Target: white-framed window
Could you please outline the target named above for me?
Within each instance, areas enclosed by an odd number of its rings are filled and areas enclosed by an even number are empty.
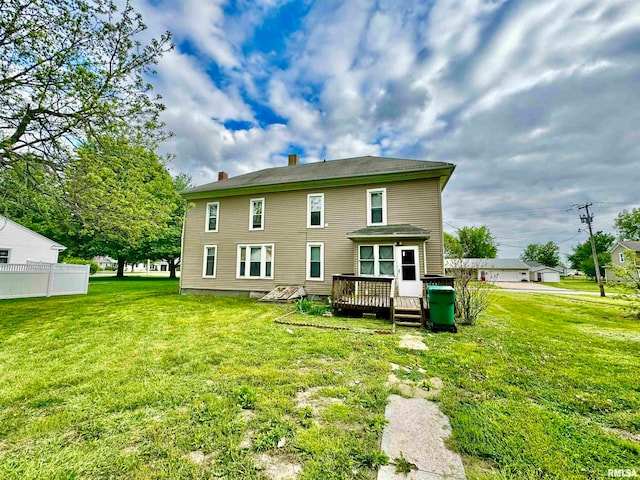
[[[394,245],[360,245],[358,249],[359,271],[359,275],[386,276],[395,276],[394,261]]]
[[[313,194],[308,194],[307,199],[307,228],[324,228],[324,193],[315,193]]]
[[[623,252],[620,252],[619,255],[619,260],[621,264],[624,264],[625,262],[625,256]]]
[[[324,281],[324,242],[318,242],[316,243],[307,243],[307,257],[306,280],[311,281]]]
[[[203,266],[203,271],[202,278],[216,278],[217,256],[217,245],[204,245]]]
[[[264,230],[264,215],[265,199],[263,198],[250,199],[250,207],[249,230]]]
[[[207,204],[206,211],[206,215],[205,232],[217,232],[218,230],[220,209],[219,202],[212,202]]]
[[[0,249],[0,264],[6,264],[8,263],[10,250],[8,249]]]
[[[386,225],[387,223],[386,189],[387,188],[380,188],[376,189],[367,189],[367,226]]]
[[[257,245],[238,245],[237,266],[237,271],[236,278],[241,279],[245,278],[266,279],[273,279],[273,274],[274,244],[259,244]]]

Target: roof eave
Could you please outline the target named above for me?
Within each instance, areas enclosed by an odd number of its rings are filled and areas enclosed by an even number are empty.
[[[352,240],[390,240],[388,239],[397,240],[426,240],[430,239],[431,235],[430,233],[392,233],[388,234],[374,234],[370,235],[356,234],[347,234],[347,237]]]
[[[180,192],[184,200],[191,200],[256,194],[263,193],[302,190],[313,188],[321,188],[354,185],[361,185],[373,183],[381,183],[431,178],[445,178],[444,183],[441,188],[443,189],[456,166],[451,166],[433,169],[404,171],[350,176],[326,179],[318,179],[293,182],[261,185],[252,185],[194,192],[186,191]]]

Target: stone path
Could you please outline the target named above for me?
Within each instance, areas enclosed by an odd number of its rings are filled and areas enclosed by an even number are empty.
[[[401,473],[395,474],[395,465],[384,466],[379,470],[377,480],[409,479],[414,480],[462,480],[466,478],[461,459],[459,455],[447,449],[445,441],[451,433],[450,425],[447,417],[440,411],[435,403],[420,399],[408,399],[395,395],[391,395],[385,413],[388,423],[384,430],[382,440],[382,449],[388,456],[392,462],[396,459],[402,457],[417,467],[407,474]]]
[[[399,347],[412,350],[424,350],[422,351],[428,350],[428,347],[423,343],[422,336],[418,335],[407,334],[400,336],[400,342]]]
[[[452,432],[448,418],[440,411],[436,403],[428,400],[439,396],[443,381],[435,377],[427,379],[430,387],[427,391],[420,385],[407,379],[402,380],[395,374],[408,373],[410,369],[392,363],[388,383],[397,388],[403,396],[391,395],[385,411],[385,416],[388,422],[383,432],[381,448],[390,459],[390,464],[380,468],[377,480],[462,480],[466,478],[460,456],[447,448],[445,442]],[[392,463],[401,458],[413,467],[409,473],[395,473],[397,467]],[[424,370],[418,368],[418,372],[427,374]]]

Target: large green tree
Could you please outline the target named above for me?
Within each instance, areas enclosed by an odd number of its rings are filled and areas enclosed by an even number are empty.
[[[448,240],[445,237],[445,250],[447,247],[447,242],[449,242],[450,251],[455,254],[461,253],[462,257],[467,258],[496,258],[498,247],[498,243],[491,234],[487,226],[484,225],[479,227],[464,227],[458,230],[458,237],[451,236]]]
[[[461,258],[463,254],[462,251],[462,247],[457,237],[444,231],[443,240],[444,238],[444,253],[446,258]]]
[[[587,240],[573,247],[573,253],[566,256],[572,268],[583,272],[591,278],[595,278],[595,268],[590,241]],[[609,251],[615,241],[615,236],[599,231],[594,234],[594,238],[598,260],[598,262],[601,267],[611,262],[611,257]]]
[[[550,241],[545,244],[529,244],[525,249],[520,257],[524,261],[534,261],[549,267],[557,267],[560,263],[559,247],[554,242]]]
[[[614,226],[618,233],[620,240],[629,240],[640,241],[640,208],[635,208],[630,211],[624,210],[620,212],[614,222]]]
[[[187,206],[186,202],[178,193],[192,186],[192,180],[190,176],[186,174],[180,174],[173,178],[173,183],[175,188],[174,193],[171,199],[172,207],[169,220],[166,225],[162,225],[156,232],[155,238],[149,240],[144,243],[140,251],[145,258],[156,260],[165,260],[168,262],[170,278],[176,278],[176,269],[179,265],[181,261],[181,249],[182,229]]]
[[[13,167],[23,156],[29,155],[32,161],[38,161],[57,171],[62,171],[68,160],[73,158],[72,151],[93,132],[100,131],[108,126],[111,131],[118,129],[122,135],[139,127],[145,129],[147,137],[162,132],[158,116],[163,107],[158,98],[151,94],[151,87],[146,78],[161,55],[171,47],[169,33],[146,44],[140,44],[141,32],[146,28],[139,14],[126,1],[119,10],[116,2],[109,0],[0,0],[0,176]]]
[[[176,189],[172,179],[160,158],[151,150],[118,137],[104,136],[78,149],[78,159],[67,168],[64,187],[70,203],[74,205],[73,218],[76,233],[84,242],[84,256],[103,254],[118,259],[118,276],[123,276],[125,262],[144,260],[147,256],[144,246],[161,238],[169,229],[176,206]]]

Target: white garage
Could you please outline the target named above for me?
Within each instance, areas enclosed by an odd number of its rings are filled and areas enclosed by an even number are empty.
[[[481,281],[494,282],[529,282],[529,265],[518,259],[490,259],[475,259],[445,259],[445,268],[449,271],[461,268],[469,268],[476,271],[477,279]]]
[[[562,270],[557,268],[545,266],[537,262],[526,262],[529,267],[530,271],[529,275],[532,282],[546,282],[555,283],[560,282],[560,275]]]

